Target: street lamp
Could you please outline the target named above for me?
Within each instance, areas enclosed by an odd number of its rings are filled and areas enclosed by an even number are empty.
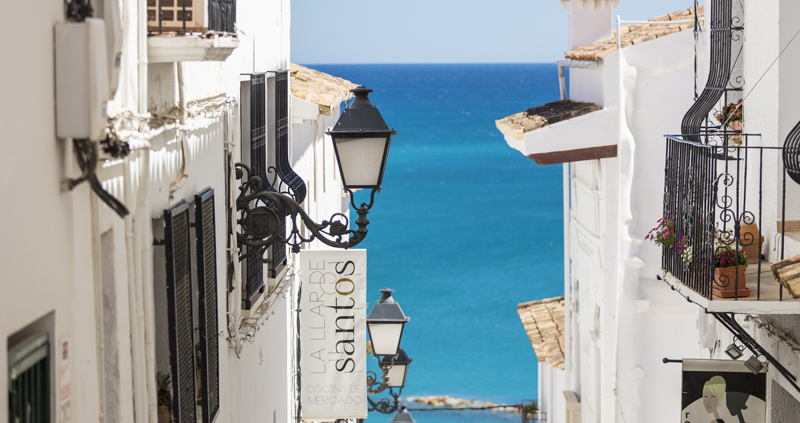
[[[383,294],[380,300],[375,304],[367,317],[367,326],[369,333],[373,352],[376,357],[381,356],[397,356],[405,323],[410,322],[410,317],[406,316],[391,294],[395,292],[387,287],[379,291]]]
[[[395,291],[388,288],[380,289],[382,296],[374,306],[367,317],[367,326],[374,355],[379,361],[379,365],[382,371],[381,382],[375,373],[370,371],[367,376],[367,392],[371,395],[378,395],[388,389],[391,399],[383,398],[376,401],[367,397],[370,406],[369,411],[375,411],[385,414],[391,414],[398,410],[399,403],[398,399],[405,384],[408,367],[412,360],[407,355],[404,350],[399,348],[405,323],[410,322],[410,317],[406,316],[391,294]],[[397,392],[393,389],[397,387]]]
[[[335,153],[342,177],[343,186],[346,190],[365,188],[376,190],[380,189],[392,135],[396,134],[395,130],[389,128],[378,110],[367,97],[373,90],[360,86],[350,91],[356,95],[350,106],[346,109],[333,128],[326,133],[333,139]]]
[[[388,384],[389,387],[396,387],[400,388],[404,387],[409,364],[413,361],[407,356],[404,350],[400,348],[396,356],[384,356],[380,358],[380,367],[387,370]]]
[[[400,409],[394,417],[390,421],[390,423],[416,423],[416,419],[415,421],[405,406],[401,406]]]
[[[299,252],[301,243],[317,240],[331,247],[348,249],[355,246],[366,238],[368,221],[366,217],[374,202],[375,193],[380,191],[392,135],[396,135],[395,129],[389,129],[377,108],[369,101],[368,94],[373,90],[360,86],[350,91],[356,96],[351,104],[344,111],[333,128],[326,133],[333,139],[334,151],[340,170],[344,189],[350,194],[350,201],[358,216],[355,222],[358,228],[351,231],[348,218],[341,213],[336,213],[328,220],[316,224],[293,198],[283,193],[265,190],[260,177],[252,174],[251,169],[243,163],[236,163],[236,176],[243,181],[235,206],[242,214],[238,222],[243,232],[237,233],[238,244],[248,246],[248,252],[239,256],[240,261],[252,255],[263,255],[269,246],[278,241],[292,246],[292,252]],[[370,202],[356,206],[353,193],[353,189],[371,189]],[[290,234],[285,235],[282,229],[285,215],[291,217],[292,226]],[[301,234],[298,216],[310,233],[305,237]]]

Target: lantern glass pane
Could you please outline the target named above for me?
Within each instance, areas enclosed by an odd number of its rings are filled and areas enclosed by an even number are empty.
[[[403,323],[369,323],[369,331],[374,353],[379,356],[390,355],[397,355],[403,328]]]
[[[367,187],[378,186],[385,150],[387,146],[387,142],[386,138],[338,138],[334,138],[344,181],[347,186],[362,187]]]
[[[405,378],[408,365],[395,364],[390,368],[388,372],[389,382],[389,387],[402,387],[404,383]]]

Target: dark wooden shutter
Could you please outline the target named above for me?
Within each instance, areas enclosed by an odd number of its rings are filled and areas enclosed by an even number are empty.
[[[214,190],[210,187],[205,189],[195,196],[195,223],[198,285],[199,291],[199,302],[200,336],[199,343],[201,351],[200,357],[202,404],[203,423],[210,423],[214,421],[219,411],[219,362],[218,329],[217,278],[215,232]]]
[[[50,422],[50,402],[51,398],[50,387],[50,350],[47,333],[41,333],[32,336],[18,346],[11,349],[8,354],[8,409],[9,422],[30,423],[45,423]]]
[[[168,310],[172,397],[173,423],[196,423],[195,350],[193,338],[192,309],[192,293],[189,218],[189,203],[182,201],[175,206],[164,211]]]
[[[251,75],[250,94],[250,165],[252,173],[262,179],[263,190],[274,190],[267,177],[266,150],[266,78],[264,73]],[[246,294],[243,299],[242,304],[243,309],[250,309],[255,298],[259,293],[264,291],[264,279],[263,264],[261,260],[262,254],[256,254],[246,259],[246,284],[245,288]]]

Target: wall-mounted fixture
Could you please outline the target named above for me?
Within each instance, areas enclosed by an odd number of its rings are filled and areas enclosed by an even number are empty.
[[[388,389],[391,399],[385,398],[375,401],[367,397],[370,406],[369,411],[376,411],[383,414],[390,414],[398,410],[399,403],[398,399],[405,384],[408,367],[412,361],[400,346],[404,326],[411,318],[405,315],[400,307],[391,295],[394,291],[388,288],[380,289],[383,297],[374,305],[367,318],[367,326],[373,353],[378,360],[382,373],[381,381],[378,381],[377,375],[373,371],[368,372],[367,380],[368,394],[377,395]],[[399,389],[395,393],[394,388]]]
[[[737,360],[743,356],[744,345],[737,346],[734,338],[734,342],[729,345],[725,350],[725,352],[732,360]]]
[[[325,132],[333,138],[335,155],[338,163],[344,188],[350,195],[351,203],[358,215],[356,230],[350,230],[348,217],[341,213],[336,213],[329,219],[317,224],[310,218],[297,201],[284,193],[263,190],[263,180],[244,163],[236,163],[236,176],[243,181],[236,203],[237,208],[242,214],[239,222],[241,229],[237,236],[240,246],[248,246],[248,253],[241,254],[240,259],[257,254],[263,254],[269,246],[278,241],[292,246],[292,252],[299,252],[302,243],[317,240],[331,247],[347,249],[356,246],[366,237],[368,221],[366,217],[374,202],[375,193],[380,190],[391,139],[397,133],[388,127],[376,107],[370,102],[368,95],[372,90],[360,86],[350,91],[356,95],[350,106],[346,108],[332,130]],[[371,189],[370,201],[357,207],[353,195],[353,189]],[[292,227],[289,234],[282,233],[281,226],[286,216],[291,217]],[[310,232],[306,238],[301,234],[298,217]]]

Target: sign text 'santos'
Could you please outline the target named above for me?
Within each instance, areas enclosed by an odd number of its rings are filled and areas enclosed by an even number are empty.
[[[351,250],[346,251],[302,251],[300,255],[302,283],[301,306],[301,349],[302,417],[306,420],[367,418],[366,378],[366,250]]]

